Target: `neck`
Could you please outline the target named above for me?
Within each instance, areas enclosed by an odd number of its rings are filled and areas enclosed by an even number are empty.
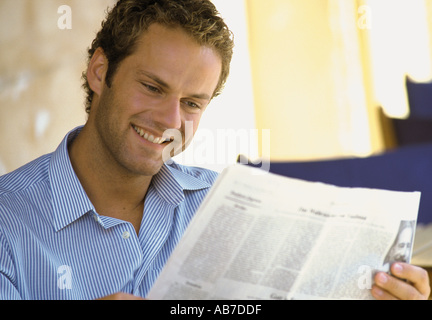
[[[138,233],[144,207],[144,199],[152,178],[151,176],[133,175],[129,173],[122,167],[105,155],[98,152],[93,146],[97,145],[90,137],[85,126],[78,136],[69,146],[69,152],[71,163],[76,174],[94,207],[99,214],[112,217],[132,223],[137,233]]]

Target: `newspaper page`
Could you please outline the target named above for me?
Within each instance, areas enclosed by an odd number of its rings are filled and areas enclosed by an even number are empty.
[[[409,261],[411,253],[420,197],[420,192],[400,192],[359,188],[343,188],[317,182],[310,182],[284,177],[239,164],[226,168],[203,202],[187,230],[149,294],[148,299],[192,299],[196,300],[213,299],[223,300],[270,299],[371,299],[372,277],[377,270],[387,270],[392,261]],[[401,242],[406,250],[401,249]]]

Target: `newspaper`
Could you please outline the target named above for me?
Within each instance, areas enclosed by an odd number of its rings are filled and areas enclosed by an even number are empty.
[[[392,261],[410,261],[420,197],[420,192],[400,192],[360,188],[343,188],[317,182],[309,182],[280,176],[247,166],[236,164],[225,169],[201,205],[184,236],[168,261],[148,296],[149,299],[216,299],[221,300],[236,299],[371,299],[370,290],[373,276],[377,270],[387,271]]]

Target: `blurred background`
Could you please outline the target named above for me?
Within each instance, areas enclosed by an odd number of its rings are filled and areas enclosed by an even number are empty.
[[[225,166],[234,162],[239,153],[255,158],[290,161],[332,159],[348,157],[364,157],[382,152],[393,146],[387,138],[382,116],[402,119],[411,116],[406,87],[406,77],[419,82],[429,82],[432,75],[432,0],[213,0],[235,35],[236,46],[231,75],[222,95],[214,100],[205,112],[195,141],[186,152],[178,157],[179,162],[207,167],[220,171]],[[67,132],[86,121],[81,76],[86,67],[86,51],[99,28],[108,8],[114,4],[115,0],[0,0],[0,174],[8,172],[43,154],[53,151]]]

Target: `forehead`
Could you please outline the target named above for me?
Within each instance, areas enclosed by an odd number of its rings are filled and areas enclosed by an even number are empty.
[[[201,45],[196,41],[182,29],[178,27],[169,28],[158,24],[153,24],[140,37],[136,44],[134,52],[124,60],[130,60],[131,68],[137,75],[148,73],[155,75],[168,83],[185,82],[196,85],[211,85],[215,89],[221,73],[222,67],[222,60],[216,51],[212,48]]]
[[[166,49],[171,49],[175,46],[175,50],[168,50],[164,53],[181,54],[181,50],[187,48],[187,50],[198,50],[210,52],[215,55],[219,55],[217,50],[209,45],[201,44],[190,34],[180,26],[168,26],[157,23],[153,23],[144,31],[138,39],[135,45],[135,52],[144,50],[159,49],[157,48]]]
[[[413,230],[412,229],[407,227],[408,228],[403,229],[400,234],[399,237],[400,241],[406,242],[410,242],[413,234]]]

